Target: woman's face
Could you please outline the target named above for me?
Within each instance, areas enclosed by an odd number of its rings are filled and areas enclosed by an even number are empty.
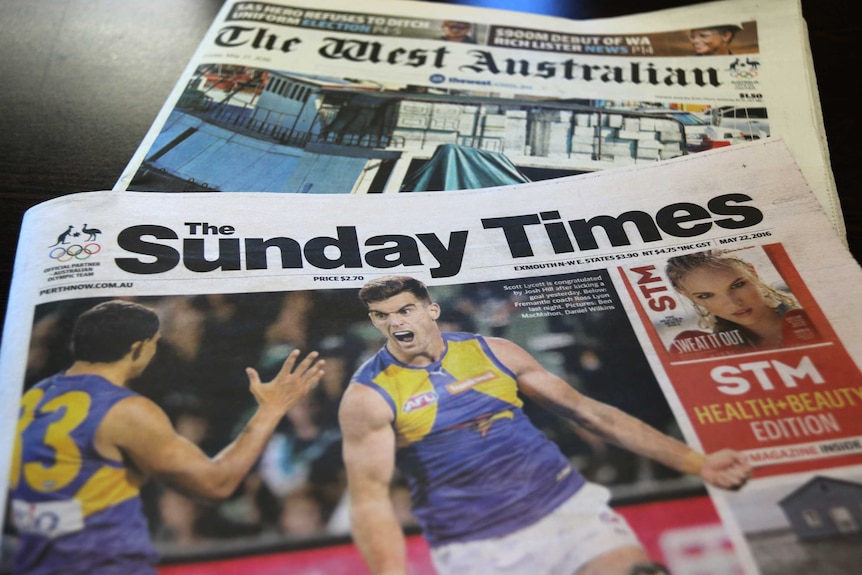
[[[701,29],[697,30],[692,30],[689,35],[689,39],[696,54],[701,55],[720,55],[729,53],[729,43],[731,34],[728,32],[722,33],[718,31],[709,29]]]
[[[721,267],[702,266],[686,274],[680,283],[684,295],[716,316],[746,327],[751,327],[764,320],[770,320],[776,317],[774,310],[768,306],[760,290],[753,272],[740,264],[731,263]]]

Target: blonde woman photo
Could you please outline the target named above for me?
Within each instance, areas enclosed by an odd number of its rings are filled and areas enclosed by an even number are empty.
[[[698,326],[703,332],[689,331],[679,334],[670,351],[683,351],[679,338],[691,338],[700,335],[714,335],[712,343],[726,351],[738,351],[772,349],[807,343],[819,338],[807,315],[790,293],[777,289],[763,281],[752,264],[729,252],[718,250],[710,250],[670,258],[665,269],[668,278],[675,289],[692,303],[698,316]]]

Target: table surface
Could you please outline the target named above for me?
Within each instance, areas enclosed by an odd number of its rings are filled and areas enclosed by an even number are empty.
[[[3,86],[0,92],[0,260],[0,313],[5,314],[17,237],[24,211],[39,202],[68,193],[111,188],[137,148],[220,7],[223,0],[156,0],[122,2],[111,0],[4,0],[0,5],[2,69]],[[846,4],[800,0],[807,23],[833,170],[846,222],[849,247],[857,261],[862,261],[862,201],[851,189],[861,167],[854,149],[856,120],[851,105],[849,54],[854,53],[860,25],[846,14]],[[489,0],[480,4],[582,19],[606,17],[701,3],[694,0],[534,0]]]

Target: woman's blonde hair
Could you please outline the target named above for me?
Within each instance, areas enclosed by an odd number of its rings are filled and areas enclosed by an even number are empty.
[[[731,268],[739,270],[758,287],[767,305],[778,312],[782,310],[799,307],[798,303],[792,295],[782,292],[767,284],[756,274],[752,265],[748,262],[724,250],[707,250],[670,258],[667,263],[665,272],[673,287],[680,293],[685,294],[686,290],[682,285],[686,276],[697,269],[706,268],[719,270]],[[740,328],[731,321],[717,317],[703,307],[692,301],[698,316],[698,326],[702,329],[706,329],[715,332],[726,331]]]

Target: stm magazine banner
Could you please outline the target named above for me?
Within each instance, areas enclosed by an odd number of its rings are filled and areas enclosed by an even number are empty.
[[[698,433],[705,445],[719,445],[729,434],[738,438],[761,476],[859,463],[862,450],[857,412],[862,398],[862,374],[830,325],[781,244],[766,244],[761,247],[727,248],[717,252],[698,252],[668,258],[662,270],[650,265],[626,269],[629,290],[651,332],[655,348]]]
[[[291,350],[318,351],[326,359],[325,374],[312,395],[289,409],[232,497],[220,504],[202,505],[156,478],[134,492],[146,514],[149,535],[135,542],[154,546],[166,574],[258,566],[305,575],[320,567],[312,546],[337,545],[336,572],[366,572],[349,528],[342,448],[345,430],[337,414],[350,378],[389,340],[357,296],[363,286],[384,276],[409,276],[428,284],[437,330],[509,341],[581,393],[700,451],[736,450],[752,469],[752,476],[738,492],[709,486],[680,463],[667,467],[652,463],[650,445],[635,454],[559,419],[526,398],[508,397],[559,450],[574,472],[610,490],[613,508],[627,520],[651,556],[677,573],[806,573],[811,556],[832,573],[852,573],[859,561],[858,491],[862,482],[857,418],[860,356],[860,269],[835,234],[782,140],[776,138],[642,166],[507,187],[440,194],[340,195],[82,193],[49,201],[28,211],[23,227],[0,358],[0,476],[13,491],[3,554],[11,560],[24,534],[74,535],[87,523],[65,498],[63,511],[21,501],[21,490],[66,494],[80,470],[32,461],[25,447],[35,441],[63,454],[77,449],[75,418],[86,412],[57,400],[49,414],[56,426],[34,423],[32,393],[19,410],[20,394],[73,364],[68,343],[78,317],[111,299],[140,304],[158,315],[160,338],[132,389],[153,401],[180,434],[213,456],[232,441],[255,409],[247,366],[269,382]],[[417,572],[431,572],[427,513],[412,505],[408,485],[394,480],[390,495],[398,522],[409,532],[409,563]],[[440,403],[443,389],[416,389],[394,403],[406,416],[420,418]],[[493,393],[494,367],[449,383],[448,394]],[[509,419],[505,416],[474,422],[479,437],[499,433]],[[471,336],[447,336],[458,349],[470,349]]]
[[[372,0],[359,7],[349,2],[250,2],[233,0],[226,2],[116,186],[115,190],[261,192],[315,194],[365,194],[486,188],[653,162],[781,135],[839,234],[844,226],[832,177],[805,25],[797,1],[772,0],[757,3],[729,0],[611,19],[580,21],[465,6],[447,6],[445,19],[433,3]]]

